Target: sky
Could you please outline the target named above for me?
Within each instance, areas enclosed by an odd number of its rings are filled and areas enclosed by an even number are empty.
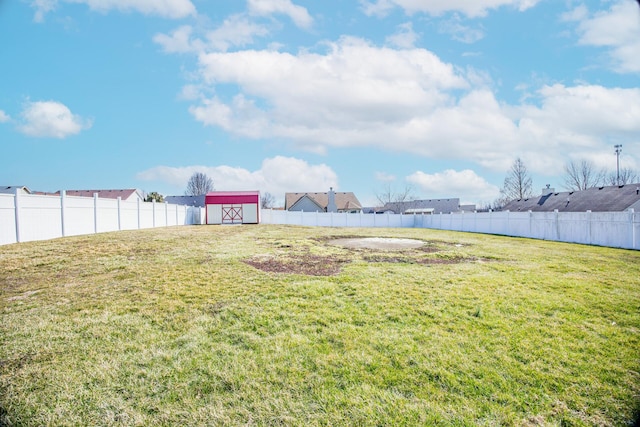
[[[364,206],[376,206],[378,195],[410,189],[414,199],[461,198],[461,202],[482,205],[494,201],[515,158],[521,158],[532,177],[535,194],[548,184],[562,191],[565,164],[587,160],[609,171],[616,171],[615,145],[622,144],[621,167],[640,169],[640,6],[632,0],[83,0],[0,0],[0,185],[23,185],[34,191],[136,188],[165,195],[182,195],[193,172],[207,173],[217,190],[258,190],[271,193],[283,205],[285,192],[353,191]]]

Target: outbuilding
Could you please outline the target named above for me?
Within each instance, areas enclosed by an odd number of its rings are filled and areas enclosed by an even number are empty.
[[[206,211],[206,224],[258,224],[260,220],[260,195],[259,191],[217,191],[207,193],[205,197]]]

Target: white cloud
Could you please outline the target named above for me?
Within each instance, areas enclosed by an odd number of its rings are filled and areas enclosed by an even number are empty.
[[[449,12],[459,12],[469,17],[476,17],[485,16],[489,10],[505,6],[510,6],[522,11],[530,8],[536,5],[540,0],[434,0],[378,0],[374,1],[366,0],[360,0],[364,13],[370,15],[384,16],[395,7],[402,8],[408,14],[421,13],[425,13],[436,16]]]
[[[576,22],[581,21],[588,18],[589,12],[588,8],[583,4],[582,4],[564,13],[560,16],[561,21],[566,22]]]
[[[442,172],[438,172],[433,174],[428,174],[421,171],[416,172],[406,178],[407,181],[417,186],[425,196],[430,199],[453,197],[459,197],[464,205],[468,201],[469,202],[479,204],[495,200],[499,194],[499,188],[489,183],[473,171],[468,169],[459,171],[449,169]]]
[[[465,43],[470,44],[474,43],[484,38],[484,29],[475,28],[462,24],[462,20],[456,13],[451,19],[445,20],[440,23],[439,32],[451,35],[452,39]]]
[[[47,13],[55,9],[57,4],[57,0],[32,0],[31,5],[36,11],[34,15],[34,21],[39,23],[44,22],[44,18]]]
[[[579,10],[573,17],[580,22],[577,29],[580,44],[585,45],[609,48],[610,63],[606,66],[620,73],[640,73],[640,16],[636,2],[625,0],[618,0],[613,3],[609,10],[598,12],[590,18],[585,10]],[[564,18],[572,18],[571,14]]]
[[[546,86],[532,92],[519,104],[511,105],[497,100],[488,77],[471,69],[464,71],[444,62],[426,49],[413,48],[400,50],[375,46],[362,39],[346,37],[327,44],[324,52],[301,51],[296,54],[267,50],[203,53],[198,56],[197,101],[188,109],[194,118],[207,126],[219,127],[232,134],[258,140],[274,139],[288,141],[298,148],[321,154],[333,147],[369,147],[439,159],[464,159],[495,171],[507,171],[515,156],[520,156],[534,172],[550,175],[561,173],[567,153],[601,150],[613,137],[625,144],[631,143],[640,130],[640,89],[608,88],[596,85]],[[205,97],[204,92],[217,94]]]
[[[198,166],[176,167],[160,166],[152,168],[137,174],[137,178],[146,181],[160,181],[178,188],[185,188],[190,176],[195,172],[201,172],[206,174],[212,179],[217,190],[257,190],[270,193],[279,200],[284,200],[284,192],[325,191],[330,187],[338,188],[338,179],[336,173],[328,166],[324,164],[312,165],[303,160],[290,157],[277,156],[263,160],[260,170],[252,171],[242,168],[226,166]],[[296,179],[292,180],[293,175]]]
[[[9,121],[11,117],[2,110],[0,110],[0,123],[4,123]]]
[[[91,9],[100,12],[105,13],[115,9],[124,12],[135,11],[147,15],[156,15],[166,18],[175,19],[184,18],[191,15],[196,15],[196,8],[190,0],[31,0],[31,7],[35,9],[34,21],[39,22],[43,22],[45,14],[55,9],[60,2],[85,4]]]
[[[263,37],[269,35],[269,30],[264,26],[252,22],[244,16],[240,15],[234,15],[224,20],[222,24],[216,29],[204,32],[200,37],[194,37],[194,28],[188,25],[178,27],[168,34],[158,33],[153,37],[153,41],[160,45],[165,53],[203,53],[207,51],[226,51],[232,47],[249,45],[254,42],[255,37]]]
[[[183,25],[175,29],[168,35],[160,33],[156,34],[153,38],[154,42],[162,46],[163,50],[167,53],[176,53],[199,52],[203,50],[205,45],[201,40],[192,40],[191,36],[193,32],[193,28],[188,25]]]
[[[389,174],[385,172],[376,172],[375,174],[375,178],[377,181],[384,182],[392,182],[396,180],[396,176]]]
[[[21,114],[21,123],[18,127],[19,131],[29,136],[38,137],[47,137],[63,139],[69,136],[77,134],[85,129],[89,129],[92,125],[92,121],[73,114],[64,104],[54,101],[39,101],[35,102],[27,102],[24,109]]]
[[[264,26],[251,21],[242,15],[234,15],[225,19],[221,26],[214,30],[207,33],[207,38],[209,46],[216,50],[225,51],[232,46],[245,46],[253,43],[256,36],[263,37],[269,34],[269,30]]]
[[[313,19],[308,12],[306,8],[294,4],[289,0],[248,0],[248,7],[251,14],[262,16],[266,16],[278,13],[286,15],[300,28],[309,29],[313,24]]]
[[[407,22],[398,26],[398,31],[394,34],[386,38],[387,44],[400,48],[405,49],[414,48],[415,44],[419,37],[419,36],[413,29],[412,22]]]

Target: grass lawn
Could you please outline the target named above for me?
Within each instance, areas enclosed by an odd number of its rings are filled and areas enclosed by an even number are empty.
[[[351,229],[262,226],[198,226],[99,234],[0,247],[0,426],[99,426],[301,425],[305,426],[372,425],[415,426],[631,426],[640,408],[640,252],[533,240],[418,229]],[[367,249],[349,249],[329,244],[329,238],[359,236],[423,239],[425,247],[397,252]]]

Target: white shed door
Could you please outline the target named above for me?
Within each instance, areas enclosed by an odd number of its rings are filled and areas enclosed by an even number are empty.
[[[242,223],[243,219],[243,211],[242,204],[222,204],[222,224],[231,224]]]

